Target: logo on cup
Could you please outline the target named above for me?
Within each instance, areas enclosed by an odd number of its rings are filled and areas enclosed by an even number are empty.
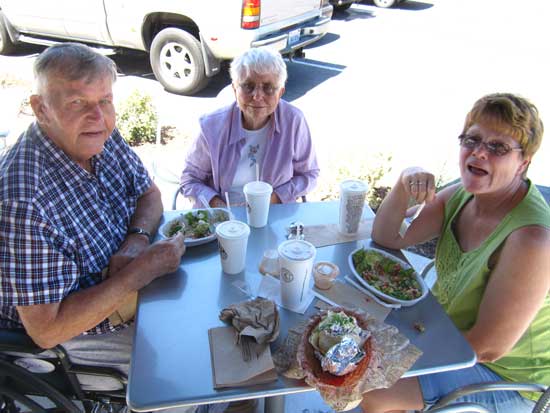
[[[285,282],[289,283],[293,281],[294,277],[294,275],[289,270],[285,268],[281,268],[281,277]]]
[[[246,206],[249,214],[250,212],[251,214],[251,210],[252,210],[250,205],[247,201]]]
[[[218,244],[218,245],[220,256],[222,260],[226,260],[228,258],[228,254],[227,253],[219,241]]]

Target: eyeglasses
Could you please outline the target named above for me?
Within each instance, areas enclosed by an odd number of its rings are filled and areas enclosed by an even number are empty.
[[[239,88],[241,89],[244,94],[251,96],[255,93],[256,89],[258,88],[262,91],[264,95],[268,96],[272,96],[276,94],[276,93],[280,88],[276,86],[269,83],[257,84],[249,82],[239,84]]]
[[[512,151],[523,151],[523,148],[519,147],[512,147],[506,143],[497,141],[484,142],[481,137],[472,135],[461,134],[458,138],[462,147],[472,150],[477,148],[481,145],[491,154],[497,156],[503,156],[507,154]]]

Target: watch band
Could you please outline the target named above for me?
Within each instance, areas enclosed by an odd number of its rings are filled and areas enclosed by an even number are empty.
[[[129,229],[127,233],[129,235],[134,234],[143,235],[147,237],[150,244],[153,240],[151,234],[147,231],[142,228],[138,227],[133,227]]]

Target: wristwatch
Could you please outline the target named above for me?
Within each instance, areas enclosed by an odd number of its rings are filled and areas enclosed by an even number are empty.
[[[152,243],[153,240],[151,234],[147,231],[142,228],[138,227],[133,227],[128,230],[127,235],[135,234],[147,236],[149,243]]]

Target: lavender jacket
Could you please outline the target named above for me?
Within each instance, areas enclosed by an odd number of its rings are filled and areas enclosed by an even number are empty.
[[[245,144],[242,122],[241,112],[236,102],[200,118],[200,132],[187,156],[186,164],[181,177],[182,192],[185,196],[194,198],[196,208],[202,206],[197,200],[201,194],[209,201],[215,196],[225,199],[223,194],[230,189],[241,155],[241,150]],[[301,196],[306,194],[314,188],[319,173],[319,169],[311,139],[310,132],[304,116],[300,110],[281,99],[272,117],[271,128],[260,173],[260,180],[270,183],[283,203],[293,202]]]

